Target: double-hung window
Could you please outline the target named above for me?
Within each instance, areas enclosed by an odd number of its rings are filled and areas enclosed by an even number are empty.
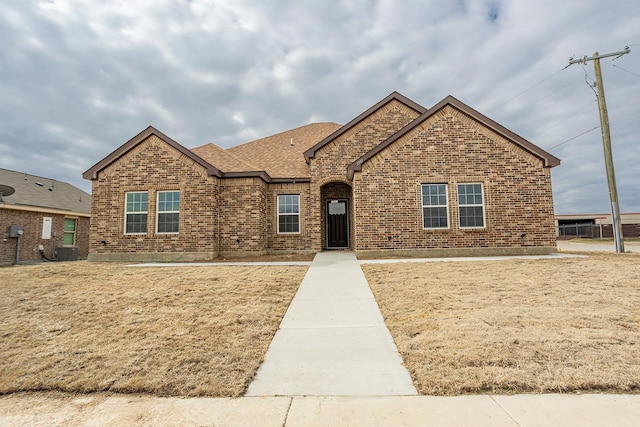
[[[299,195],[278,195],[278,234],[299,233],[300,231],[300,204]]]
[[[157,233],[161,234],[178,233],[179,229],[180,201],[180,191],[159,191],[157,194]]]
[[[76,237],[77,219],[71,218],[64,218],[63,225],[64,229],[63,230],[63,246],[75,246],[76,242]]]
[[[126,200],[125,205],[125,234],[146,234],[147,230],[148,198],[148,192],[127,192],[125,196]]]
[[[422,184],[422,202],[423,224],[423,228],[428,229],[447,228],[449,227],[448,220],[448,209],[447,184]]]
[[[484,212],[483,187],[482,183],[464,183],[462,184],[458,184],[458,198],[459,220],[460,228],[484,228],[485,224]]]

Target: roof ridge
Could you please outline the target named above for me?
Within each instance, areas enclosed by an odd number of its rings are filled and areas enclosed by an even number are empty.
[[[333,124],[340,126],[339,124],[332,121],[324,121],[322,122],[314,122],[303,125],[293,128],[289,129],[259,138],[255,140],[245,142],[228,148],[227,150],[233,150],[239,147],[243,147],[249,144],[257,143],[258,142],[267,139],[279,136],[280,135],[292,132],[297,131],[303,128],[316,125]]]
[[[213,147],[220,152],[231,157],[235,160],[247,167],[247,171],[253,170],[254,171],[261,171],[261,169],[244,158],[236,154],[231,152],[227,149],[223,148],[212,142],[190,149],[191,151],[200,149],[204,149],[209,146]],[[226,172],[223,170],[222,168],[222,172]]]

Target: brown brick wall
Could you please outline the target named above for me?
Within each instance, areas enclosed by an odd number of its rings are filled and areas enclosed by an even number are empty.
[[[322,250],[326,243],[324,224],[325,207],[327,198],[344,198],[350,201],[350,247],[359,251],[414,250],[465,250],[471,248],[493,248],[499,250],[514,248],[547,248],[556,246],[551,190],[550,169],[542,167],[542,161],[452,107],[446,107],[363,165],[361,172],[356,172],[352,183],[346,179],[347,166],[414,119],[418,113],[394,100],[317,152],[310,163],[311,183],[268,184],[258,178],[220,179],[208,176],[204,168],[153,135],[100,173],[93,183],[90,258],[109,260],[142,258],[172,260],[209,259],[218,255],[248,255],[285,252],[313,252]],[[422,227],[421,183],[448,183],[450,229],[425,231]],[[483,183],[485,198],[486,228],[462,230],[458,227],[457,183]],[[155,234],[156,193],[161,190],[179,190],[181,194],[180,233],[173,235]],[[149,198],[148,229],[146,235],[124,235],[124,201],[126,191],[147,191]],[[277,196],[281,194],[300,194],[300,234],[277,234]]]
[[[453,108],[446,108],[364,165],[363,170],[354,177],[355,233],[357,250],[433,249],[440,248],[556,246],[550,174],[550,169],[542,167],[542,161],[479,125]],[[450,229],[444,230],[424,230],[422,224],[421,183],[448,183]],[[461,229],[458,225],[457,183],[479,183],[484,184],[486,229]]]
[[[289,184],[271,184],[268,189],[267,208],[267,247],[269,252],[277,253],[280,252],[314,252],[318,250],[312,247],[311,232],[308,220],[313,209],[310,205],[310,187],[309,183],[291,183]],[[277,195],[296,194],[300,195],[300,234],[278,234],[277,201]]]
[[[394,100],[381,108],[335,140],[331,142],[317,152],[315,158],[311,159],[310,170],[312,179],[310,200],[311,206],[319,207],[311,211],[309,222],[312,232],[312,247],[317,251],[321,250],[325,245],[323,217],[324,201],[321,195],[321,187],[327,183],[344,181],[346,177],[347,167],[357,159],[394,134],[417,117],[418,113],[398,101]]]
[[[101,260],[127,259],[128,254],[136,253],[142,258],[144,254],[165,253],[173,254],[168,259],[201,259],[215,257],[218,251],[217,230],[219,187],[217,178],[207,176],[206,170],[156,137],[151,136],[124,156],[99,173],[98,179],[93,181],[90,250],[90,259]],[[156,234],[156,192],[163,190],[180,190],[180,221],[178,234]],[[143,235],[124,235],[124,209],[125,193],[130,191],[148,191],[148,210],[147,233]],[[120,257],[116,254],[126,254]]]
[[[266,253],[266,228],[267,210],[266,206],[267,186],[260,178],[241,178],[239,179],[226,179],[221,181],[220,186],[220,253],[225,255],[233,253],[259,254]]]
[[[55,258],[55,249],[63,246],[64,218],[77,218],[76,242],[79,258],[86,258],[88,254],[89,242],[89,218],[70,215],[26,211],[9,209],[0,209],[0,234],[3,238],[0,242],[0,264],[11,264],[15,262],[17,238],[9,238],[7,233],[9,225],[17,225],[23,227],[24,233],[20,242],[21,247],[19,256],[20,262],[41,261],[42,258],[38,249],[39,245],[44,246],[45,257]],[[52,228],[51,239],[42,239],[43,217],[52,217]]]

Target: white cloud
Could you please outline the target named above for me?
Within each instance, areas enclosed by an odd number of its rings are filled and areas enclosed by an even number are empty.
[[[222,146],[234,145],[318,120],[344,123],[395,89],[429,108],[449,93],[543,148],[551,148],[599,124],[594,95],[584,82],[585,71],[593,79],[593,63],[563,69],[570,56],[614,51],[631,44],[632,53],[614,61],[602,60],[610,119],[622,211],[640,211],[640,196],[636,190],[640,159],[638,96],[640,92],[640,14],[635,0],[618,1],[603,8],[598,0],[575,2],[462,0],[453,2],[376,0],[279,2],[197,0],[191,1],[148,0],[95,2],[90,7],[78,0],[4,2],[0,7],[0,94],[4,102],[0,104],[0,167],[33,172],[46,169],[51,177],[89,189],[89,183],[80,179],[81,172],[150,124],[189,147],[213,141]],[[558,213],[609,210],[599,129],[554,148],[551,152],[563,161],[553,172],[555,202]],[[43,158],[60,158],[56,169],[43,164]]]

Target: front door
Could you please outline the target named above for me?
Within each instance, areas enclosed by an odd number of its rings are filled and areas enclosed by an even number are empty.
[[[348,248],[349,244],[348,203],[347,199],[331,199],[327,201],[326,218],[327,240],[327,248]]]

